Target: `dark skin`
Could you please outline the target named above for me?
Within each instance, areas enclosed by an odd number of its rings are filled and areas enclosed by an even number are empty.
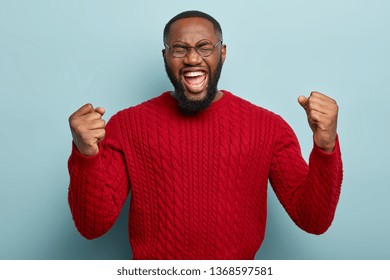
[[[193,100],[202,100],[207,94],[207,84],[210,74],[214,72],[221,58],[224,63],[226,56],[226,45],[218,45],[209,57],[200,57],[193,48],[189,52],[184,58],[174,58],[168,51],[163,50],[164,61],[173,72],[176,79],[181,82],[185,89],[185,94],[188,99]],[[331,153],[334,149],[336,138],[338,110],[338,106],[335,100],[321,93],[313,91],[309,97],[301,96],[298,99],[299,104],[305,109],[309,125],[313,132],[314,143],[326,153]],[[69,117],[69,122],[72,134],[73,140],[79,152],[87,156],[91,156],[96,155],[99,151],[98,143],[104,139],[105,133],[105,122],[102,118],[104,112],[104,108],[95,108],[90,104],[86,104],[80,108]],[[171,25],[169,34],[166,39],[166,43],[171,46],[177,41],[187,46],[192,47],[202,40],[207,39],[216,44],[221,39],[215,31],[212,23],[205,19],[201,18],[187,18],[178,20]],[[217,93],[213,101],[214,102],[221,98],[223,93],[217,89]],[[195,84],[188,76],[196,75],[198,75],[198,79]]]
[[[163,52],[164,60],[167,66],[171,69],[175,76],[176,80],[181,82],[185,90],[186,97],[190,100],[202,100],[207,95],[207,83],[211,73],[215,72],[220,58],[222,59],[222,64],[225,60],[226,56],[226,45],[218,45],[210,56],[206,57],[201,57],[194,49],[190,49],[189,53],[184,58],[176,58],[168,51],[164,49]],[[165,41],[170,46],[177,44],[181,44],[186,46],[193,47],[200,41],[206,39],[215,44],[222,38],[215,32],[213,24],[207,20],[202,18],[186,18],[175,21],[170,27],[170,31]],[[205,73],[205,81],[198,86],[192,85],[186,81],[185,75],[190,72],[194,73],[199,72]],[[215,101],[222,97],[223,93],[219,89],[214,100]]]

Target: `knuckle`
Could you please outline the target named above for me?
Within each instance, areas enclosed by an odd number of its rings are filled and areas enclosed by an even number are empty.
[[[79,133],[83,132],[84,128],[82,124],[78,121],[74,120],[76,121],[74,121],[71,123],[71,127],[77,132],[75,133]]]
[[[90,118],[94,120],[97,120],[102,119],[101,113],[100,115],[98,112],[92,112],[94,113],[90,113]]]
[[[78,117],[75,111],[74,113],[70,115],[68,119],[69,123],[71,123],[76,120],[78,119]]]
[[[311,116],[312,114],[312,117],[314,120],[319,121],[321,120],[321,118],[320,114],[316,111],[312,111]]]
[[[322,94],[316,91],[312,91],[310,95],[312,97],[317,97],[321,95]]]
[[[106,133],[105,129],[101,129],[100,137],[101,135],[101,137],[105,137]]]
[[[77,121],[72,119],[72,120],[69,121],[69,124],[72,129],[77,130],[78,130],[78,126],[79,126]]]

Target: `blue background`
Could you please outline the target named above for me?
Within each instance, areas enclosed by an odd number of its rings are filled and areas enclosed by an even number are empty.
[[[83,104],[89,102],[107,109],[106,119],[122,108],[137,104],[172,88],[165,74],[161,53],[163,27],[170,18],[183,10],[198,9],[209,13],[221,22],[228,53],[219,86],[283,116],[295,130],[307,160],[312,145],[312,138],[305,114],[295,99],[302,94],[307,95],[313,90],[324,92],[337,100],[340,106],[339,127],[345,174],[340,201],[332,227],[322,236],[309,235],[296,227],[284,211],[271,190],[269,194],[269,211],[266,238],[256,257],[260,259],[390,259],[390,178],[388,141],[389,137],[390,67],[390,2],[377,0],[369,1],[274,1],[172,1],[80,1],[43,1],[0,1],[0,6],[0,247],[0,259],[130,259],[131,255],[127,232],[128,201],[112,230],[101,238],[91,241],[84,240],[76,231],[67,204],[68,173],[67,162],[71,147],[71,137],[67,120],[69,115]]]

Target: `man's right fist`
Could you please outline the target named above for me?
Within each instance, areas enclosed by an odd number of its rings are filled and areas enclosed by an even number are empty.
[[[74,143],[80,153],[87,156],[91,156],[96,155],[99,151],[98,143],[104,139],[105,135],[105,127],[106,123],[102,118],[105,112],[105,109],[101,107],[95,108],[90,104],[86,104],[80,108],[69,117],[69,122],[72,135]]]

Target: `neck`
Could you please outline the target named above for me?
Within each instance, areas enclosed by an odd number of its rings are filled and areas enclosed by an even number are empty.
[[[211,102],[215,102],[221,99],[223,95],[223,92],[219,90],[218,90],[216,95],[213,101]]]

